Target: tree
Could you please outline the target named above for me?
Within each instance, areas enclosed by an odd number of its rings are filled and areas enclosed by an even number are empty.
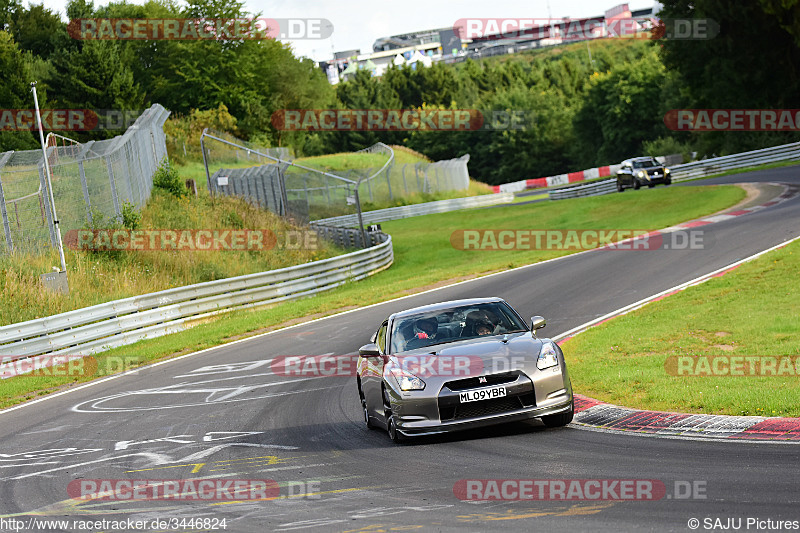
[[[30,66],[9,32],[0,31],[0,72],[4,72],[4,79],[0,87],[0,109],[33,109],[33,101],[30,89],[30,83],[32,79]],[[0,151],[31,149],[36,148],[36,139],[30,131],[4,131],[0,130]],[[46,97],[44,93],[40,93],[40,102],[44,102]]]
[[[56,48],[59,38],[66,36],[66,27],[57,13],[45,8],[44,4],[31,4],[27,9],[19,8],[11,14],[9,28],[21,49],[30,51],[36,55],[47,59]]]
[[[714,38],[697,40],[663,39],[658,42],[661,47],[661,56],[666,67],[678,74],[682,85],[686,87],[687,105],[693,108],[741,108],[800,109],[800,47],[798,43],[798,0],[763,0],[744,2],[729,2],[725,0],[662,0],[663,6],[660,16],[665,19],[711,18],[719,24],[719,33]],[[788,142],[798,139],[797,134],[767,132],[759,133],[733,132],[696,133],[693,138],[701,143],[705,152],[728,153]]]
[[[581,107],[575,118],[574,129],[578,141],[575,146],[575,159],[586,167],[620,160],[637,155],[641,152],[643,142],[655,139],[667,132],[663,122],[663,114],[659,104],[662,93],[662,85],[666,74],[654,53],[636,62],[618,65],[607,72],[593,74]]]

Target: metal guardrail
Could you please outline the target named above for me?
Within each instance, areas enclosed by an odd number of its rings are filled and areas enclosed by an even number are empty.
[[[800,161],[800,143],[793,143],[784,145],[708,159],[676,166],[670,168],[672,181],[679,182],[705,177],[722,172],[764,164],[796,160]],[[616,191],[616,178],[612,178],[588,184],[554,190],[550,191],[550,200],[556,200],[588,196],[593,196],[611,193]]]
[[[592,183],[572,187],[568,187],[552,190],[549,193],[550,200],[556,200],[581,197],[602,195],[607,194],[612,192],[616,192],[616,178],[609,178],[609,179],[597,181]]]
[[[362,279],[389,267],[393,261],[392,239],[385,234],[385,240],[376,246],[333,258],[281,269],[181,287],[106,303],[43,318],[0,327],[0,350],[5,355],[26,357],[50,353],[84,355],[183,330],[187,324],[214,314],[293,299],[318,293],[350,281]]]
[[[671,168],[673,182],[685,181],[730,170],[763,164],[795,160],[800,160],[800,142],[784,145],[703,160],[676,166]]]
[[[429,214],[446,212],[470,208],[489,206],[513,202],[514,193],[497,193],[483,195],[430,202],[363,212],[362,216],[364,224],[372,224]],[[320,225],[336,227],[354,227],[358,225],[358,218],[354,215],[346,215],[313,221],[311,225]]]
[[[357,228],[352,228],[328,226],[313,223],[309,226],[317,233],[319,237],[347,249],[357,249],[371,247],[383,242],[387,235],[379,231],[368,231],[363,232]],[[366,235],[366,244],[364,240]]]

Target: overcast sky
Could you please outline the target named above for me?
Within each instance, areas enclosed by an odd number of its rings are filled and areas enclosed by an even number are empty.
[[[459,0],[455,1],[431,0],[410,0],[383,2],[372,0],[324,0],[308,1],[246,0],[247,11],[258,12],[269,18],[321,18],[330,20],[333,25],[332,37],[321,40],[296,40],[290,42],[298,55],[303,55],[316,60],[324,60],[332,57],[332,51],[359,49],[364,53],[372,52],[372,45],[377,38],[423,30],[452,26],[460,18],[557,18],[566,17],[577,18],[601,15],[608,9],[622,3],[618,0],[599,1],[585,0]],[[67,0],[44,0],[45,6],[66,18],[65,11]],[[627,2],[632,10],[651,8],[654,4],[654,0],[635,0]],[[104,5],[109,2],[96,0],[94,5]],[[131,0],[133,4],[141,4],[144,0]]]

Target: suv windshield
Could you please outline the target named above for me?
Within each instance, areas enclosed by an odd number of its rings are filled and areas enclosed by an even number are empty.
[[[485,303],[449,308],[402,317],[394,320],[391,333],[391,353],[395,353],[472,338],[485,337],[529,330],[523,321],[502,301]]]
[[[658,162],[652,159],[636,161],[633,162],[633,168],[637,169],[653,167],[660,166]]]

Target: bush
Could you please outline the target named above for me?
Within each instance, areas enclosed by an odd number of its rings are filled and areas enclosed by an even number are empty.
[[[691,150],[689,146],[672,137],[660,137],[651,141],[644,141],[642,144],[643,155],[662,156],[677,154],[682,154],[685,162],[691,159],[690,154]]]
[[[161,189],[178,198],[185,196],[188,193],[182,179],[176,169],[170,165],[169,160],[165,159],[161,164],[153,176],[153,183],[154,187]]]
[[[127,201],[123,201],[121,212],[122,225],[129,230],[135,230],[139,228],[142,216],[140,210],[133,204]]]

